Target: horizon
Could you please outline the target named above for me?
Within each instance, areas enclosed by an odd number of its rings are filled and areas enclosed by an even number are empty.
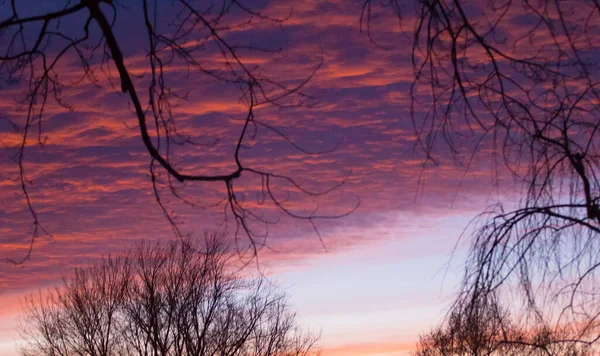
[[[361,21],[363,1],[264,1],[253,3],[256,13],[237,8],[224,17],[234,25],[222,28],[224,39],[239,44],[240,65],[232,54],[224,65],[219,51],[228,51],[199,35],[184,44],[201,63],[194,68],[179,58],[165,64],[165,76],[172,102],[160,109],[164,117],[149,121],[150,140],[166,153],[165,144],[152,130],[179,130],[169,143],[169,163],[183,174],[204,176],[230,174],[228,178],[180,183],[155,161],[151,172],[147,143],[142,141],[130,90],[114,66],[108,70],[101,56],[90,57],[91,76],[82,78],[82,69],[74,52],[57,64],[64,85],[58,94],[64,102],[48,101],[43,120],[28,139],[22,168],[18,162],[25,105],[17,102],[27,87],[24,83],[3,83],[0,101],[0,140],[6,149],[0,157],[0,250],[7,261],[0,270],[0,354],[14,356],[23,340],[16,331],[21,299],[42,289],[53,288],[75,268],[93,265],[103,256],[121,254],[141,240],[164,241],[187,235],[200,236],[203,231],[224,231],[238,249],[247,268],[263,271],[288,296],[299,325],[320,332],[323,356],[395,356],[413,353],[420,337],[442,323],[464,287],[465,265],[469,260],[476,229],[482,227],[481,213],[500,206],[508,211],[522,204],[528,186],[517,178],[528,166],[509,172],[495,153],[496,142],[471,125],[459,122],[456,135],[435,145],[420,137],[411,119],[423,119],[423,127],[433,115],[424,88],[410,94],[416,70],[411,61],[416,14],[407,12],[400,27],[396,14],[386,6],[369,8],[369,32]],[[143,12],[114,1],[118,14],[113,27],[128,69],[149,119],[153,112],[147,94],[152,79]],[[507,39],[519,38],[530,28],[532,21],[512,8],[506,15],[511,28],[501,28]],[[60,1],[17,4],[22,17],[57,9]],[[174,7],[163,2],[154,9],[161,31],[173,31],[163,20],[176,13]],[[76,33],[83,20],[70,14],[65,20],[67,30]],[[245,83],[234,76],[249,70],[259,79]],[[487,11],[483,0],[469,6],[468,14]],[[1,4],[0,21],[8,17],[10,4]],[[92,38],[99,37],[99,26],[90,27]],[[527,46],[519,46],[514,53],[527,52]],[[412,95],[426,104],[411,102]],[[486,139],[468,141],[479,134]],[[18,177],[24,166],[23,184]],[[108,3],[100,6],[109,14]]]

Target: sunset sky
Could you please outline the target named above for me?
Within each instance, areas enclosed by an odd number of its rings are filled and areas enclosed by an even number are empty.
[[[314,200],[291,194],[286,204],[295,211],[318,211],[324,214],[344,214],[360,202],[358,209],[345,218],[316,220],[322,243],[309,222],[284,217],[270,228],[266,247],[259,252],[257,265],[287,292],[300,323],[320,333],[324,355],[377,356],[403,355],[412,349],[419,335],[440,322],[459,285],[467,243],[458,239],[471,220],[488,205],[513,194],[512,186],[497,184],[488,160],[477,160],[466,173],[441,146],[437,155],[438,165],[423,166],[423,153],[415,150],[415,134],[411,123],[408,91],[414,75],[410,63],[412,32],[410,13],[401,27],[388,8],[374,13],[371,38],[359,29],[362,1],[332,0],[305,0],[301,1],[247,1],[271,17],[288,18],[279,25],[267,21],[227,32],[227,39],[247,45],[281,51],[276,54],[258,51],[242,51],[241,59],[268,77],[290,86],[303,81],[318,67],[316,73],[302,90],[308,97],[306,105],[290,108],[263,106],[255,109],[255,117],[275,128],[309,152],[328,151],[322,154],[304,154],[262,125],[241,155],[244,164],[291,176],[308,189],[326,189],[347,178],[347,182],[324,199]],[[49,102],[42,124],[44,145],[37,145],[35,129],[24,156],[31,200],[48,235],[36,239],[30,260],[21,266],[0,263],[0,355],[15,355],[20,339],[16,329],[20,298],[57,283],[75,267],[88,265],[104,255],[121,253],[141,239],[173,239],[173,232],[154,198],[148,171],[150,159],[142,143],[128,96],[119,92],[118,78],[113,72],[114,86],[100,73],[98,86],[81,80],[81,68],[73,54],[64,58],[58,68],[65,86],[61,96],[73,111]],[[186,97],[171,107],[182,133],[208,145],[176,147],[173,160],[188,172],[214,173],[230,171],[235,167],[231,153],[248,109],[237,89],[204,76],[188,76],[187,67],[174,65],[168,69],[168,85]],[[22,125],[24,112],[18,100],[23,98],[24,85],[3,85],[0,106],[0,164],[0,258],[18,259],[27,253],[33,223],[20,188],[15,146],[22,137],[6,118]],[[193,209],[167,199],[184,232],[200,235],[206,229],[226,229],[232,235],[236,225],[230,220],[224,225],[223,204],[213,207],[226,196],[222,182],[181,185],[182,193],[206,208]],[[148,70],[142,18],[137,5],[120,8],[114,28],[139,92],[146,94]],[[256,201],[261,181],[244,172],[237,187],[248,202]],[[62,1],[19,1],[23,14],[43,13],[45,5],[52,10]],[[220,58],[209,49],[194,56],[208,67]],[[256,204],[256,208],[277,216],[274,206]],[[0,21],[8,16],[8,3],[0,6]],[[278,192],[284,196],[289,187],[279,181]],[[417,115],[428,107],[417,107]]]

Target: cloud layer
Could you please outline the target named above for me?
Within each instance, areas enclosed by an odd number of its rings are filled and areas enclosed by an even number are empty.
[[[259,23],[228,31],[225,39],[243,45],[282,51],[275,53],[240,49],[240,58],[264,77],[273,78],[286,85],[299,84],[319,68],[302,91],[306,96],[306,104],[287,108],[264,105],[255,110],[255,117],[280,133],[257,125],[255,139],[245,139],[241,157],[243,165],[291,177],[308,190],[324,190],[347,179],[346,183],[324,198],[302,196],[284,179],[272,181],[274,190],[287,209],[299,213],[344,214],[360,202],[360,208],[347,218],[315,221],[328,251],[344,251],[384,240],[402,241],[420,233],[419,226],[429,229],[451,217],[460,217],[461,223],[481,210],[490,197],[511,193],[490,185],[497,177],[493,176],[489,161],[478,161],[467,170],[456,166],[442,144],[438,150],[438,165],[424,165],[424,156],[415,146],[417,140],[410,118],[409,88],[414,77],[410,61],[410,27],[399,29],[396,17],[382,10],[374,15],[372,38],[359,31],[360,2],[307,0],[299,2],[265,2],[260,12],[274,17],[292,15],[280,26]],[[52,235],[37,238],[31,260],[21,267],[6,265],[0,268],[0,290],[18,294],[54,282],[73,267],[85,265],[104,254],[121,252],[139,239],[172,238],[172,231],[154,197],[148,169],[151,162],[140,138],[136,120],[127,97],[111,85],[119,81],[113,72],[112,83],[102,78],[96,85],[85,80],[65,87],[60,95],[73,111],[51,102],[46,106],[39,145],[32,134],[25,151],[25,169],[31,201],[44,228]],[[235,169],[233,151],[248,107],[236,85],[226,85],[206,75],[190,73],[189,68],[176,62],[166,68],[167,85],[186,100],[174,100],[172,110],[180,134],[199,145],[173,146],[173,162],[187,173],[207,174],[228,173]],[[17,259],[28,250],[33,222],[21,191],[16,157],[22,134],[10,122],[22,127],[25,107],[16,101],[25,93],[23,84],[2,88],[0,126],[0,143],[6,147],[0,156],[0,257]],[[245,206],[269,219],[282,219],[270,227],[267,243],[277,254],[265,248],[260,257],[279,266],[293,265],[324,250],[310,223],[283,216],[273,204],[262,204],[262,180],[246,173],[234,184]],[[165,202],[185,232],[201,233],[203,229],[236,228],[230,214],[224,214],[225,185],[210,183],[176,185],[182,195],[202,207],[193,209],[164,193]],[[120,10],[116,25],[117,36],[127,55],[126,62],[143,96],[150,77],[145,42],[139,39],[143,19],[135,6]],[[385,342],[360,346],[348,344],[327,351],[328,355],[392,355],[408,349],[407,343]],[[65,58],[58,69],[63,83],[75,83],[82,73],[75,56]],[[223,66],[218,54],[208,43],[206,51],[195,54],[206,68]],[[455,241],[457,226],[447,235],[443,226],[437,226],[438,236],[428,232],[423,239]],[[296,149],[282,135],[309,152],[328,151],[323,154],[306,154]],[[393,231],[385,227],[392,222],[398,227]],[[419,256],[408,254],[396,258],[409,259]],[[92,66],[100,74],[101,69],[97,63]]]

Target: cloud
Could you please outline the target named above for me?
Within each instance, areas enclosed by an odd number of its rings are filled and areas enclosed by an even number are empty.
[[[262,51],[243,50],[240,57],[263,77],[274,78],[291,87],[302,83],[322,61],[322,65],[303,89],[307,105],[284,107],[265,106],[255,109],[254,116],[310,152],[334,150],[324,154],[304,154],[293,147],[284,137],[262,126],[257,126],[255,139],[246,138],[241,156],[244,165],[293,178],[309,190],[324,190],[347,178],[347,182],[328,197],[304,197],[288,182],[274,179],[273,186],[287,209],[301,213],[341,214],[351,209],[359,198],[361,207],[349,218],[316,221],[326,249],[334,253],[382,239],[399,240],[416,233],[408,226],[392,232],[385,225],[392,216],[408,216],[415,222],[430,218],[472,215],[484,207],[490,194],[511,194],[489,184],[495,180],[490,160],[477,160],[468,170],[458,167],[442,142],[437,148],[438,165],[425,164],[410,117],[408,91],[414,75],[410,62],[410,38],[398,28],[395,16],[378,15],[373,38],[390,48],[377,47],[359,28],[360,2],[307,0],[298,2],[277,1],[261,4],[261,11],[274,16],[287,16],[293,7],[293,15],[280,26],[262,23],[256,28],[231,29],[226,38],[237,43],[283,50],[275,54]],[[50,101],[41,124],[40,144],[35,126],[25,151],[25,170],[31,199],[42,225],[53,235],[37,237],[32,257],[23,268],[6,265],[0,269],[0,289],[17,292],[52,283],[74,267],[92,263],[102,254],[120,253],[142,238],[172,238],[172,232],[154,198],[148,171],[150,159],[140,139],[138,123],[127,97],[119,92],[118,78],[113,68],[112,83],[105,79],[97,62],[91,66],[101,80],[97,85],[85,81],[75,84],[82,72],[75,56],[71,56],[57,70],[66,84],[61,93],[73,112]],[[233,151],[247,112],[247,101],[237,84],[224,84],[175,60],[165,70],[165,81],[182,99],[173,99],[171,108],[182,138],[199,144],[172,145],[173,162],[185,172],[199,174],[224,174],[236,169]],[[0,257],[19,258],[28,250],[32,220],[21,192],[15,148],[23,137],[9,122],[0,120],[0,143],[8,148],[0,153]],[[280,253],[266,249],[260,254],[263,261],[294,263],[310,256],[323,254],[324,250],[310,223],[282,217],[276,206],[262,202],[263,181],[246,171],[234,183],[246,207],[273,220],[280,216],[281,222],[268,226],[267,244]],[[164,192],[163,197],[185,231],[200,234],[203,228],[236,230],[230,215],[223,215],[224,184],[223,183],[175,184],[182,194],[204,208],[193,209]],[[120,8],[115,29],[144,106],[148,105],[147,88],[150,73],[140,13],[132,9]],[[325,355],[397,355],[408,350],[408,343],[344,345],[326,349]],[[22,97],[24,86],[14,85],[4,88],[0,103],[1,116],[23,126],[25,113],[15,100]],[[212,44],[194,54],[207,69],[223,68],[222,57]],[[519,25],[528,21],[515,15],[510,35],[516,36],[524,30]],[[427,241],[453,240],[441,226],[437,237],[428,234]],[[416,107],[417,115],[424,115],[428,107]],[[203,41],[187,43],[191,47]]]

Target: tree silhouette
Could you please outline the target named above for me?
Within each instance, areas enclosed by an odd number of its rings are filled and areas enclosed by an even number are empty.
[[[427,334],[421,336],[417,345],[417,349],[413,355],[418,356],[475,355],[514,355],[521,351],[518,347],[511,348],[503,342],[508,338],[515,339],[515,333],[504,310],[494,305],[487,303],[467,308],[463,310],[453,309],[440,327],[434,329]]]
[[[508,172],[522,189],[517,206],[497,204],[477,218],[469,228],[474,238],[466,266],[462,292],[455,305],[460,314],[463,307],[476,305],[494,295],[524,306],[525,326],[532,329],[560,330],[566,338],[595,345],[600,331],[600,293],[598,277],[600,263],[599,154],[600,101],[598,61],[600,13],[600,4],[596,0],[575,2],[537,0],[503,1],[424,0],[409,4],[400,1],[376,2],[364,1],[362,22],[374,38],[372,14],[383,9],[398,16],[403,24],[415,17],[411,64],[416,75],[410,90],[413,126],[418,137],[416,148],[425,155],[425,162],[437,164],[441,154],[450,153],[466,172],[486,154],[490,154],[492,165],[488,167],[497,179]]]
[[[167,2],[146,0],[133,3],[108,0],[80,0],[49,4],[36,8],[14,1],[1,4],[4,18],[0,20],[0,79],[9,85],[17,83],[26,87],[25,94],[20,100],[24,107],[24,118],[17,120],[8,119],[23,136],[16,149],[20,185],[33,220],[31,247],[39,234],[49,234],[41,225],[29,192],[30,183],[26,173],[26,149],[36,141],[41,144],[45,143],[44,124],[46,106],[52,103],[76,111],[61,94],[66,86],[61,79],[64,75],[64,63],[75,60],[78,64],[81,75],[79,82],[87,81],[99,86],[104,79],[128,97],[139,130],[139,134],[151,161],[149,169],[156,199],[177,235],[181,235],[178,225],[163,197],[165,193],[189,206],[203,205],[181,193],[181,185],[186,182],[221,182],[226,191],[223,203],[225,212],[236,222],[236,231],[249,238],[254,252],[264,244],[269,226],[278,220],[252,207],[236,189],[236,182],[244,175],[253,176],[263,182],[258,204],[269,203],[279,214],[306,221],[318,234],[316,220],[343,216],[348,214],[329,215],[318,212],[318,207],[307,213],[292,208],[288,201],[289,191],[306,199],[327,194],[346,181],[320,191],[312,191],[304,188],[291,177],[244,164],[241,153],[255,138],[260,128],[278,135],[304,154],[317,154],[331,151],[337,147],[335,143],[327,150],[320,152],[309,151],[292,142],[281,130],[258,119],[255,115],[256,108],[271,104],[281,108],[303,105],[309,98],[300,91],[318,68],[294,85],[286,85],[262,74],[258,66],[244,62],[244,55],[251,50],[278,56],[279,49],[262,48],[234,42],[226,36],[230,33],[262,23],[280,26],[286,18],[272,18],[252,9],[252,4],[239,0],[219,0],[212,2],[181,0]],[[247,108],[246,116],[240,122],[239,135],[233,141],[235,148],[231,160],[233,170],[214,174],[202,174],[202,167],[196,167],[189,173],[178,166],[174,147],[202,145],[178,131],[175,102],[185,100],[186,94],[172,88],[173,79],[169,69],[178,67],[186,68],[189,76],[218,81],[237,90]],[[115,30],[116,25],[127,22],[132,13],[141,14],[144,21],[130,31],[144,34],[139,40],[146,46],[145,58],[138,70],[145,70],[144,78],[136,78],[124,57],[122,43],[130,34]],[[29,259],[31,248],[27,254],[19,262]]]
[[[205,240],[181,239],[165,244],[140,244],[136,249],[118,258],[108,257],[95,266],[76,269],[73,275],[64,279],[62,287],[42,292],[38,296],[26,299],[24,306],[26,312],[21,329],[28,343],[21,351],[23,355],[259,355],[305,356],[318,354],[315,337],[301,330],[297,325],[286,303],[284,295],[274,290],[264,278],[252,278],[243,275],[229,263],[236,254],[225,246],[218,234],[209,234]]]
[[[508,309],[499,305],[497,299],[489,299],[469,305],[454,306],[442,324],[420,337],[413,355],[418,356],[490,356],[499,355],[516,356],[523,355],[556,356],[582,356],[591,354],[589,344],[569,339],[565,330],[551,330],[546,327],[527,329],[520,328],[510,314]]]

